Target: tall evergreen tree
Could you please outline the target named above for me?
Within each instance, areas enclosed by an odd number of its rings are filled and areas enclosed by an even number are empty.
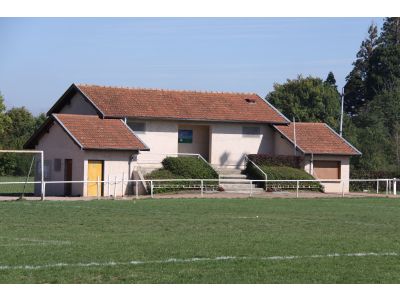
[[[386,18],[382,28],[382,31],[379,38],[379,45],[373,53],[370,62],[369,74],[367,82],[367,89],[366,93],[367,97],[371,99],[382,91],[385,90],[392,89],[397,84],[396,82],[400,77],[400,25],[399,27],[400,18]]]
[[[337,89],[336,80],[332,71],[331,70],[328,74],[326,79],[325,82],[326,83],[330,85],[336,89]]]
[[[386,18],[382,28],[382,32],[380,38],[380,42],[385,45],[399,45],[400,43],[400,18],[398,17],[389,17],[391,18]]]
[[[344,100],[344,108],[347,113],[352,116],[356,116],[359,112],[361,108],[369,99],[367,99],[367,84],[370,68],[371,58],[379,42],[378,39],[378,30],[376,24],[371,24],[368,30],[368,37],[362,42],[359,50],[356,56],[357,58],[355,62],[353,62],[353,69],[346,78],[346,84],[344,88],[345,93]]]

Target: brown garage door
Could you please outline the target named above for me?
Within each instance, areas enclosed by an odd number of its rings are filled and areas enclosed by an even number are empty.
[[[341,178],[340,169],[340,165],[341,167],[340,161],[314,161],[313,164],[314,172],[314,176],[319,179],[339,179]]]

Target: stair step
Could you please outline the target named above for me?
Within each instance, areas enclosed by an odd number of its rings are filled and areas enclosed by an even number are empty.
[[[248,177],[244,174],[231,174],[227,175],[224,174],[220,175],[220,179],[245,179]]]

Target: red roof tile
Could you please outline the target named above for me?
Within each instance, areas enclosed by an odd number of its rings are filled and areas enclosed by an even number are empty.
[[[227,93],[184,91],[109,87],[90,85],[76,85],[80,90],[100,111],[106,117],[128,117],[193,120],[222,121],[256,122],[282,124],[288,123],[287,119],[281,114],[271,105],[255,94],[249,93]]]
[[[296,123],[295,127],[296,131],[296,144],[304,153],[325,154],[355,155],[361,154],[360,152],[341,137],[328,126],[324,123]],[[275,125],[273,126],[291,142],[294,143],[293,137],[294,133],[293,122],[288,125]]]
[[[99,149],[122,150],[144,150],[148,149],[121,120],[115,119],[102,119],[97,116],[64,114],[54,114],[52,115],[77,142],[81,145],[83,149]]]

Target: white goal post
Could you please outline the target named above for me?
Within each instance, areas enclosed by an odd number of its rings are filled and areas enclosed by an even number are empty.
[[[40,150],[10,150],[2,149],[1,148],[0,153],[10,153],[29,154],[40,154],[40,174],[41,190],[40,192],[41,198],[42,201],[44,198],[44,185],[45,187],[44,178],[44,151]]]

